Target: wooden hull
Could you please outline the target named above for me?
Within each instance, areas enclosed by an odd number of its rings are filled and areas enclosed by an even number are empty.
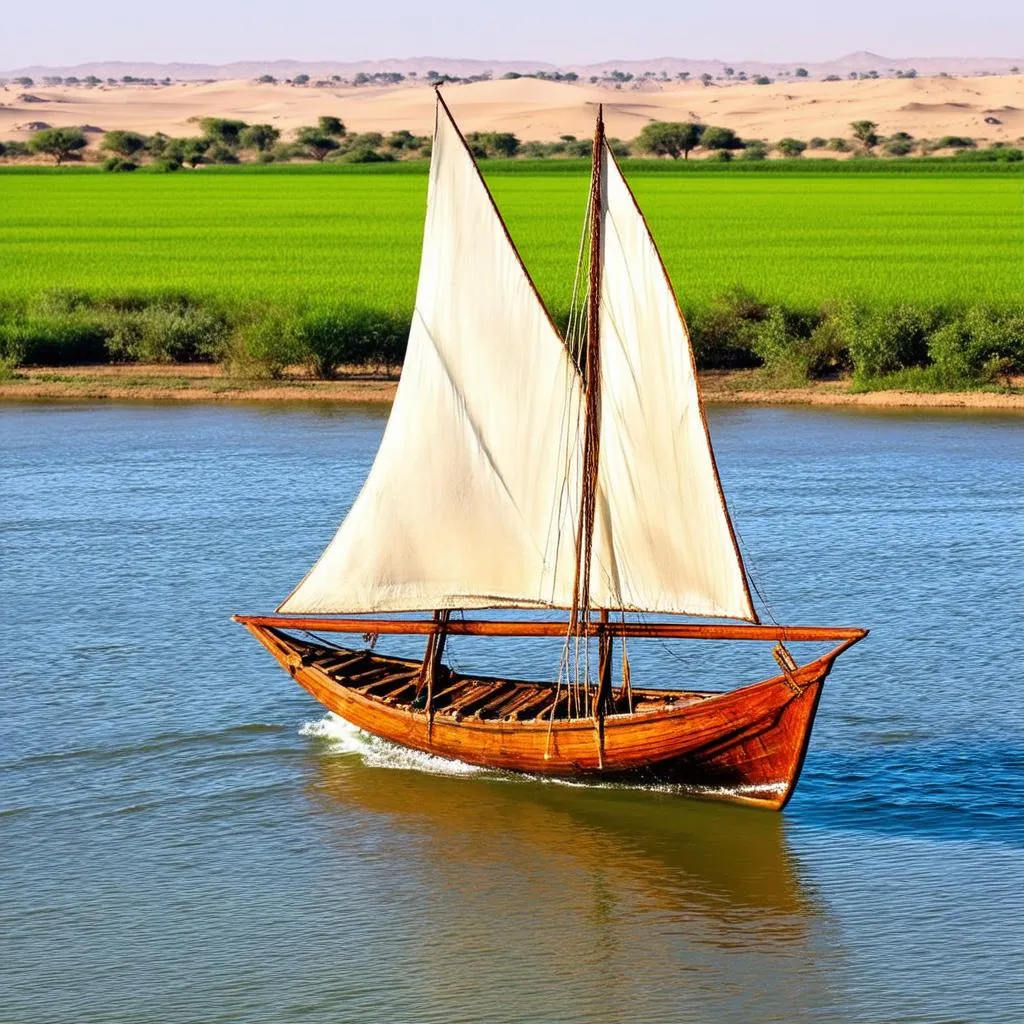
[[[446,691],[460,695],[445,708],[443,698],[432,717],[412,704],[419,662],[304,642],[281,630],[247,622],[246,626],[301,685],[327,709],[371,734],[423,752],[484,767],[568,779],[586,778],[679,785],[695,795],[777,810],[786,805],[799,778],[823,684],[841,647],[789,673],[726,693],[714,694],[659,690],[635,690],[634,711],[607,714],[599,725],[591,718],[487,716],[503,686],[507,706],[526,706],[532,705],[549,709],[555,692],[551,686],[446,674]]]

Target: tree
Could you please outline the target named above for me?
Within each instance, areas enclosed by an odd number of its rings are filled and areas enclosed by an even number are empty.
[[[264,74],[259,76],[257,80],[258,84],[276,84],[276,78],[269,74]]]
[[[688,80],[690,76],[690,72],[686,71],[682,71],[677,74],[677,78],[678,78],[684,82]]]
[[[384,144],[390,149],[400,151],[409,151],[419,149],[423,141],[414,135],[408,130],[403,129],[394,131],[385,139]]]
[[[30,88],[35,84],[33,78],[26,76],[22,76],[12,79],[14,83],[25,88]]]
[[[753,79],[754,84],[762,85],[766,85],[771,84],[771,79],[764,75],[760,75]]]
[[[795,68],[795,72],[796,77],[805,78],[809,76],[809,73],[807,69],[802,67]]]
[[[192,137],[188,138],[176,138],[169,140],[164,149],[162,154],[168,161],[180,164],[187,163],[193,168],[205,162],[207,152],[212,144],[212,139],[205,137]]]
[[[295,76],[293,80],[293,84],[302,86],[307,85],[310,80],[310,76],[304,73]]]
[[[281,133],[279,129],[269,124],[254,124],[246,127],[239,135],[239,142],[242,148],[254,149],[261,153],[269,152],[280,138]]]
[[[246,121],[223,118],[208,117],[200,119],[199,123],[205,135],[212,140],[233,148],[239,146],[241,133],[250,126]]]
[[[147,140],[146,149],[152,156],[157,157],[163,156],[168,146],[172,142],[171,138],[164,133],[158,131]]]
[[[705,126],[694,122],[663,122],[653,121],[644,126],[635,141],[635,147],[641,152],[657,156],[670,156],[675,160],[682,154],[686,160],[689,154],[699,143]]]
[[[807,143],[802,140],[790,137],[786,137],[777,142],[775,148],[779,152],[785,157],[794,158],[800,157],[807,147]]]
[[[700,139],[700,144],[703,148],[711,150],[731,150],[743,148],[743,142],[732,129],[713,126],[708,126],[703,129]]]
[[[878,143],[879,139],[877,132],[878,123],[868,120],[859,120],[851,123],[851,127],[855,138],[861,143],[867,152],[871,152]]]
[[[710,73],[706,72],[700,76],[702,82],[704,86],[708,86],[713,81],[713,77]]]
[[[767,157],[767,147],[763,141],[757,139],[745,140],[744,144],[745,148],[741,158],[745,161],[764,161]]]
[[[828,140],[827,149],[834,152],[849,152],[850,146],[846,139],[841,137],[833,137]]]
[[[736,71],[731,67],[726,67],[722,69],[724,73],[727,78],[732,78]]]
[[[119,130],[115,130],[106,133],[101,144],[100,148],[126,159],[143,150],[148,146],[146,137],[136,132]]]
[[[309,155],[319,162],[323,162],[327,155],[339,148],[340,144],[336,139],[324,132],[319,127],[313,126],[299,127],[296,133],[296,139],[305,149]]]
[[[55,163],[59,166],[64,160],[73,155],[78,155],[87,145],[88,141],[84,133],[78,127],[60,127],[46,129],[35,133],[28,142],[33,152],[43,153],[54,157]]]
[[[325,115],[318,118],[318,127],[320,131],[329,136],[338,138],[343,137],[346,133],[346,128],[343,122],[338,118],[334,116]]]
[[[478,156],[502,158],[511,158],[517,155],[521,144],[518,139],[513,133],[489,132],[472,132],[466,138],[471,150]]]

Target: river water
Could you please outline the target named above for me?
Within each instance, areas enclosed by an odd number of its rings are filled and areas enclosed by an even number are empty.
[[[0,1021],[179,1022],[1019,1021],[1024,1013],[1024,748],[1022,604],[1024,597],[1024,422],[1017,418],[719,407],[709,415],[724,482],[752,572],[780,621],[870,626],[871,637],[842,658],[826,686],[803,780],[784,815],[702,803],[667,792],[576,786],[505,777],[403,753],[326,716],[229,617],[235,611],[270,611],[311,564],[355,494],[377,447],[386,412],[368,407],[192,407],[40,404],[0,406],[0,591],[5,643],[0,679]],[[766,651],[733,653],[726,644],[651,644],[630,649],[635,682],[742,681],[773,673]],[[544,671],[553,654],[533,641],[459,641],[450,648],[454,662],[523,675]]]

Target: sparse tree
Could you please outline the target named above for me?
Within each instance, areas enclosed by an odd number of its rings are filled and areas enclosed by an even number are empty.
[[[709,86],[713,80],[713,75],[707,72],[705,72],[699,77],[704,86]]]
[[[345,137],[346,131],[346,127],[342,121],[337,117],[328,115],[323,115],[318,118],[318,127],[320,131],[327,135],[337,138]]]
[[[308,126],[299,128],[296,132],[296,141],[305,148],[308,155],[319,162],[323,162],[326,157],[340,147],[340,143],[336,139],[324,132],[318,126]]]
[[[484,157],[511,158],[517,155],[521,144],[518,139],[513,133],[487,132],[473,132],[466,136],[468,146],[475,155]]]
[[[35,84],[33,78],[26,76],[21,76],[13,79],[14,84],[27,88],[31,87]]]
[[[261,153],[269,152],[280,138],[281,133],[279,129],[269,124],[252,124],[243,129],[239,136],[239,143],[242,148],[254,149]]]
[[[155,157],[159,157],[163,156],[168,146],[172,142],[171,138],[164,133],[158,131],[147,140],[146,149],[148,153]]]
[[[100,148],[126,159],[147,148],[147,137],[132,131],[115,130],[105,133]]]
[[[819,150],[827,148],[827,141],[825,138],[816,136],[809,139],[808,148],[814,150]]]
[[[735,75],[735,70],[731,67],[723,67],[723,72],[727,78],[731,79]]]
[[[785,157],[790,158],[799,158],[807,148],[807,143],[802,140],[790,137],[786,137],[776,142],[775,149]]]
[[[77,155],[88,145],[88,140],[80,128],[74,127],[59,127],[45,129],[35,133],[28,142],[32,151],[52,156],[58,166],[71,156]]]
[[[242,132],[249,127],[247,122],[240,120],[224,118],[207,117],[199,119],[199,124],[205,135],[215,142],[234,148],[239,145]]]
[[[682,154],[686,160],[689,154],[700,142],[704,126],[694,122],[662,122],[654,121],[644,126],[635,141],[635,148],[640,152],[658,156],[670,156],[675,160]]]
[[[878,124],[869,120],[859,120],[851,123],[851,127],[855,138],[861,143],[867,152],[871,152],[878,143],[879,139],[877,132]]]
[[[677,78],[685,82],[690,78],[690,72],[686,71],[682,71],[677,74]]]
[[[732,129],[714,126],[708,126],[703,129],[700,139],[700,144],[704,149],[724,151],[743,148],[743,142]]]
[[[850,144],[845,138],[839,137],[833,137],[829,139],[826,147],[829,151],[838,152],[850,152]]]
[[[205,137],[172,138],[167,144],[162,155],[170,162],[175,162],[179,164],[188,163],[193,169],[200,164],[206,162],[206,155],[212,144],[212,139]]]

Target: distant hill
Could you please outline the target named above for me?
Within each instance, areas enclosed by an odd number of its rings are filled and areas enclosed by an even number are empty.
[[[676,77],[679,73],[723,75],[726,67],[748,74],[776,77],[804,67],[813,78],[876,71],[882,76],[913,69],[921,75],[964,75],[1005,74],[1015,67],[1024,67],[1024,57],[889,57],[861,50],[826,62],[800,61],[793,62],[708,60],[668,57],[639,60],[609,60],[591,64],[557,65],[535,60],[497,61],[439,57],[424,57],[351,62],[279,60],[271,61],[243,61],[224,64],[160,63],[137,61],[101,61],[69,66],[27,66],[0,72],[0,77],[95,76],[102,78],[132,77],[183,80],[222,80],[254,78],[267,73],[283,80],[303,73],[318,78],[390,71],[424,78],[429,71],[465,77],[491,72],[496,78],[508,72],[573,71],[583,77],[606,74],[614,70],[639,76],[649,72]]]

